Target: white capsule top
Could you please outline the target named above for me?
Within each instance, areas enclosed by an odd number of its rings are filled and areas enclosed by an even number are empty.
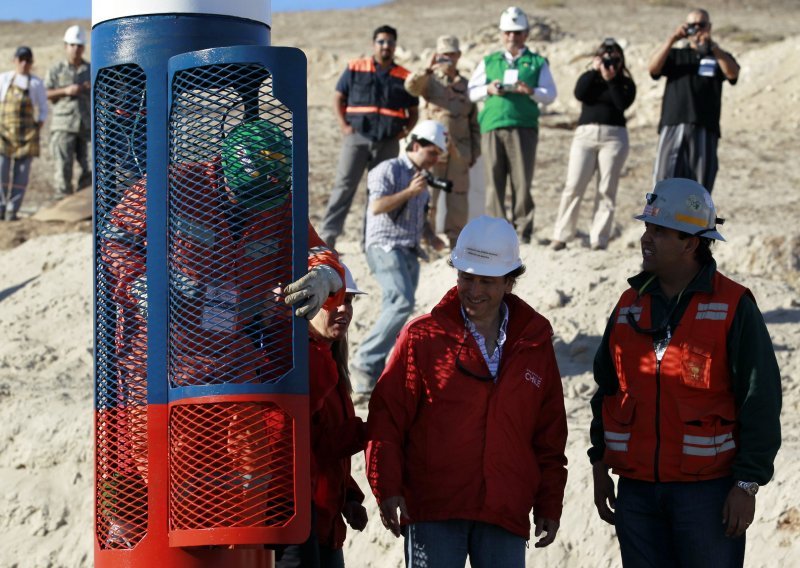
[[[92,0],[92,26],[109,20],[128,17],[158,14],[206,14],[232,16],[258,21],[271,27],[271,0],[124,0]]]

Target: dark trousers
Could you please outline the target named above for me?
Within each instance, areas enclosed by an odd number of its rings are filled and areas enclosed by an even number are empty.
[[[374,167],[381,162],[398,156],[399,150],[399,140],[393,139],[378,141],[373,141],[359,134],[355,133],[346,136],[343,142],[336,173],[336,179],[328,203],[324,218],[318,234],[329,247],[335,248],[337,238],[343,231],[345,221],[353,201],[357,187],[365,171]]]
[[[654,183],[669,178],[686,178],[695,180],[706,188],[711,194],[718,169],[717,149],[718,145],[718,136],[710,132],[703,127],[693,124],[680,124],[662,127],[659,134],[659,140],[654,171]]]
[[[745,537],[730,538],[725,535],[725,527],[721,522],[724,503],[734,481],[729,477],[707,481],[659,483],[647,482],[620,477],[615,512],[615,525],[620,546],[623,566],[627,568],[740,568],[744,565]]]
[[[486,211],[488,215],[508,219],[505,204],[507,180],[511,181],[511,221],[523,243],[529,242],[533,234],[534,208],[531,186],[534,174],[534,169],[538,139],[538,128],[500,128],[482,134],[481,139],[482,154],[486,163],[486,192],[485,197]]]

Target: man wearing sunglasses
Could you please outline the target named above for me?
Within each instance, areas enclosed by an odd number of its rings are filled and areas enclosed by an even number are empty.
[[[473,102],[485,101],[478,117],[482,138],[482,153],[486,162],[486,210],[489,215],[506,218],[506,184],[510,179],[511,191],[511,220],[523,244],[532,240],[534,225],[534,202],[531,192],[538,139],[539,104],[551,104],[558,94],[546,58],[528,49],[525,44],[529,33],[529,22],[525,13],[518,7],[509,7],[501,15],[499,28],[504,49],[486,56],[478,65],[469,81],[470,97]]]
[[[602,520],[615,525],[624,566],[662,567],[687,566],[742,567],[744,560],[745,532],[754,520],[757,490],[773,477],[773,462],[781,442],[780,422],[781,396],[780,373],[768,331],[751,291],[719,273],[710,248],[713,240],[725,240],[717,230],[718,220],[710,194],[694,180],[676,178],[660,181],[648,196],[643,213],[635,218],[646,223],[641,240],[643,271],[627,281],[631,284],[614,308],[595,358],[594,375],[599,388],[592,399],[591,447],[588,452],[593,468],[595,505]],[[609,468],[619,476],[616,496]]]
[[[664,76],[667,80],[662,105],[657,153],[654,169],[654,182],[673,177],[680,177],[694,179],[712,193],[718,168],[717,151],[720,129],[722,85],[726,81],[736,85],[740,68],[733,56],[719,47],[711,38],[712,25],[707,11],[699,9],[690,12],[685,22],[677,27],[651,57],[648,70],[654,80]],[[676,41],[688,39],[688,46],[673,47]]]
[[[344,138],[333,186],[319,234],[331,248],[335,248],[337,239],[342,232],[358,185],[365,171],[370,170],[383,161],[397,157],[399,150],[399,143],[413,128],[417,122],[419,100],[404,89],[404,82],[410,72],[393,61],[397,40],[397,30],[384,24],[373,31],[373,52],[371,56],[351,61],[337,83],[334,99],[334,110]]]
[[[533,515],[537,549],[552,544],[558,530],[567,475],[565,449],[567,430],[562,386],[552,344],[550,323],[511,291],[517,279],[524,271],[515,230],[506,220],[482,216],[466,224],[449,259],[458,272],[456,284],[430,313],[407,324],[399,335],[386,369],[377,383],[369,404],[367,465],[369,482],[378,501],[383,525],[396,536],[405,536],[406,566],[464,566],[468,557],[472,568],[523,568]]]

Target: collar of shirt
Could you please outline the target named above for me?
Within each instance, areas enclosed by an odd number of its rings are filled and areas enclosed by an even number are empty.
[[[498,332],[498,334],[495,351],[490,355],[487,350],[485,338],[479,333],[475,325],[469,318],[462,304],[461,312],[468,330],[476,341],[479,347],[491,374],[496,379],[497,374],[504,344],[507,338],[507,329],[509,318],[509,311],[505,302],[501,302],[500,311],[502,320]]]
[[[418,169],[406,153],[401,153],[399,156],[400,161],[408,168],[416,171]]]
[[[518,54],[514,57],[507,49],[504,53],[504,58],[510,65],[515,63],[518,59],[528,51],[527,47],[523,46],[520,50]]]

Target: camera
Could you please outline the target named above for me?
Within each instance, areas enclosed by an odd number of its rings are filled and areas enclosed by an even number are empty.
[[[453,181],[448,179],[435,176],[426,170],[422,170],[422,174],[428,185],[434,188],[438,189],[447,193],[451,192],[453,188]]]
[[[449,57],[442,55],[436,57],[435,62],[435,63],[440,64],[447,64],[452,63],[452,59]]]
[[[619,57],[603,57],[602,62],[603,66],[607,69],[618,66],[621,61]]]
[[[692,36],[696,34],[699,28],[695,25],[688,25],[685,29],[685,31],[687,36]]]

